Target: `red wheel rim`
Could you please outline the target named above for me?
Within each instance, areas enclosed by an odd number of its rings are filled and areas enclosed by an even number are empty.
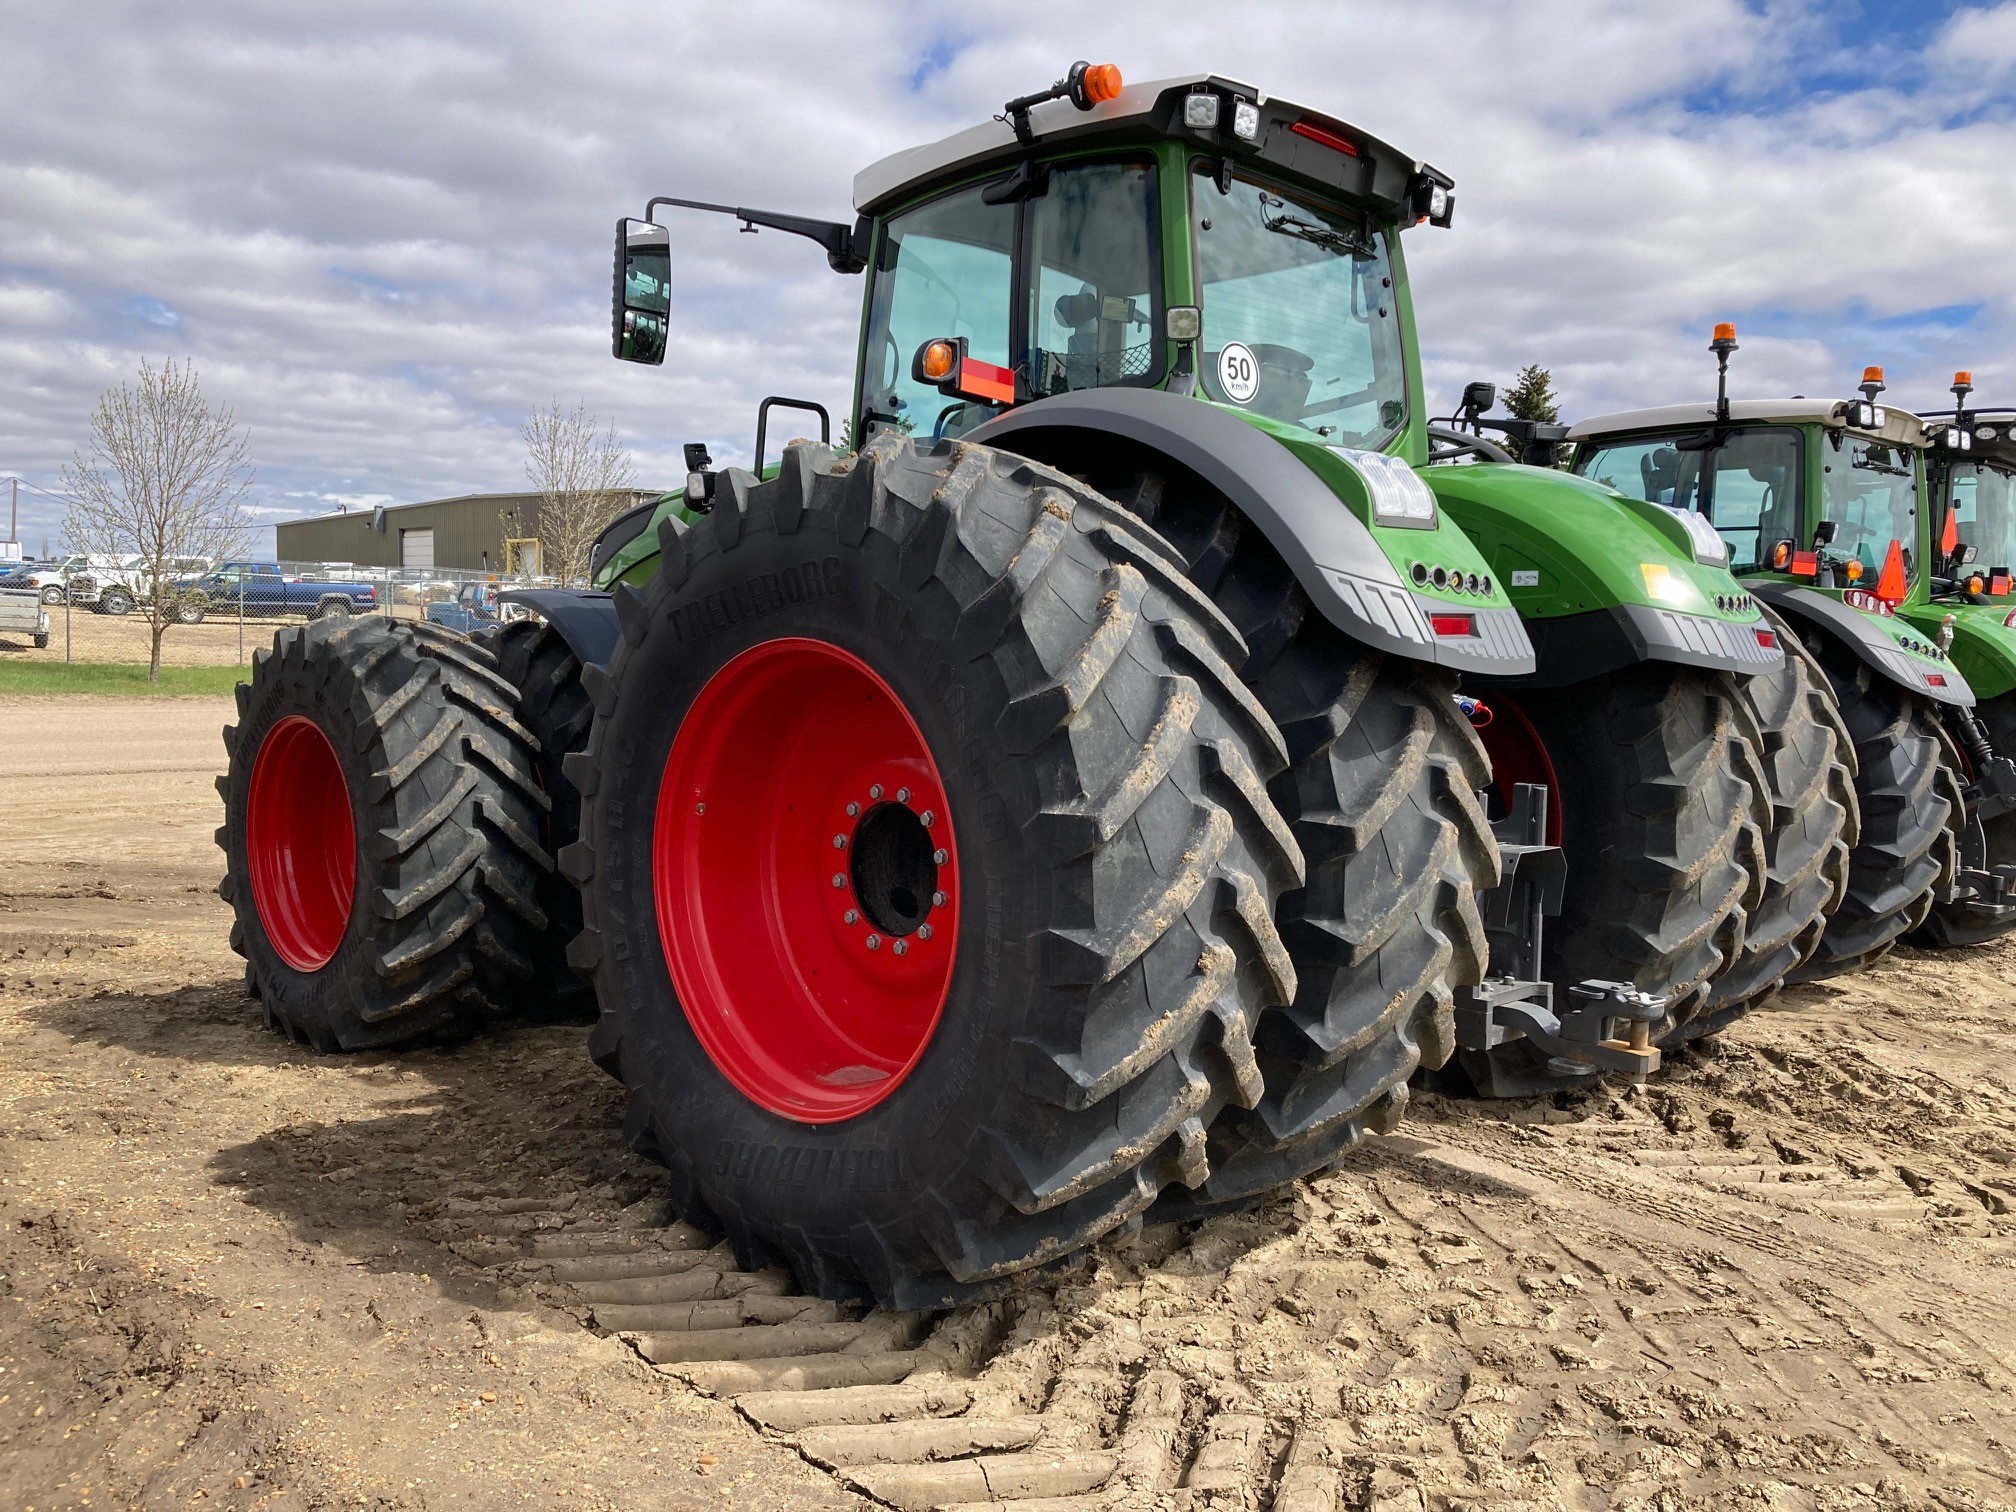
[[[653,881],[661,941],[685,1015],[712,1061],[745,1096],[776,1115],[815,1125],[860,1115],[893,1092],[924,1054],[950,991],[958,935],[957,854],[943,781],[918,725],[889,685],[860,658],[826,642],[788,637],[741,652],[711,676],[682,720],[665,768],[654,828]]]
[[[1542,738],[1523,710],[1514,701],[1495,691],[1485,701],[1493,717],[1477,732],[1492,763],[1494,796],[1493,817],[1501,817],[1509,811],[1512,795],[1518,783],[1543,784],[1549,789],[1546,844],[1561,844],[1563,799],[1560,783]]]
[[[303,973],[319,970],[334,956],[348,927],[355,895],[356,840],[352,806],[337,754],[327,735],[310,719],[299,715],[282,718],[266,735],[254,760],[246,811],[246,851],[254,904],[269,942],[285,964]]]

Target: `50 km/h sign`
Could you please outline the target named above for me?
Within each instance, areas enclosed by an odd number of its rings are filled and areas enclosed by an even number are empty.
[[[1231,401],[1242,404],[1249,402],[1256,395],[1259,384],[1258,363],[1253,352],[1243,344],[1234,342],[1226,345],[1221,351],[1218,364],[1220,386]]]

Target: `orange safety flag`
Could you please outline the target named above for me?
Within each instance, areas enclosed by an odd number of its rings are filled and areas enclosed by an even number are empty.
[[[1877,596],[1885,602],[1894,606],[1903,600],[1908,590],[1908,584],[1903,561],[1900,540],[1892,539],[1875,590]]]
[[[1950,558],[1958,545],[1957,522],[1957,509],[1949,505],[1941,535],[1940,550],[1942,557]]]

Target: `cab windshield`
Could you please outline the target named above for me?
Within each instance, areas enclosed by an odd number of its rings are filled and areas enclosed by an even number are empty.
[[[1916,577],[1916,459],[1913,450],[1877,441],[1848,437],[1838,430],[1829,432],[1823,450],[1823,518],[1835,524],[1835,535],[1827,554],[1833,561],[1858,561],[1871,581],[1884,565],[1892,541],[1899,544],[1907,578]]]
[[[1213,168],[1198,168],[1192,196],[1202,307],[1201,387],[1209,398],[1304,427],[1333,444],[1378,450],[1405,422],[1406,379],[1385,234],[1361,220],[1302,203],[1289,192],[1233,176],[1221,190]]]
[[[1977,548],[1977,560],[1985,566],[2006,567],[2016,564],[2016,473],[1989,464],[1967,463],[1954,467],[1948,493],[1955,520],[1957,541]]]

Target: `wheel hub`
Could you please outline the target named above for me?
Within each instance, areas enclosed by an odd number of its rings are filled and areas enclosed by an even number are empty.
[[[753,647],[719,668],[688,709],[668,759],[655,824],[653,873],[661,940],[686,1019],[716,1066],[741,1092],[768,1110],[804,1123],[828,1123],[855,1117],[889,1095],[923,1055],[949,992],[957,937],[957,851],[942,777],[915,721],[886,681],[860,658],[826,642],[791,637]]]

